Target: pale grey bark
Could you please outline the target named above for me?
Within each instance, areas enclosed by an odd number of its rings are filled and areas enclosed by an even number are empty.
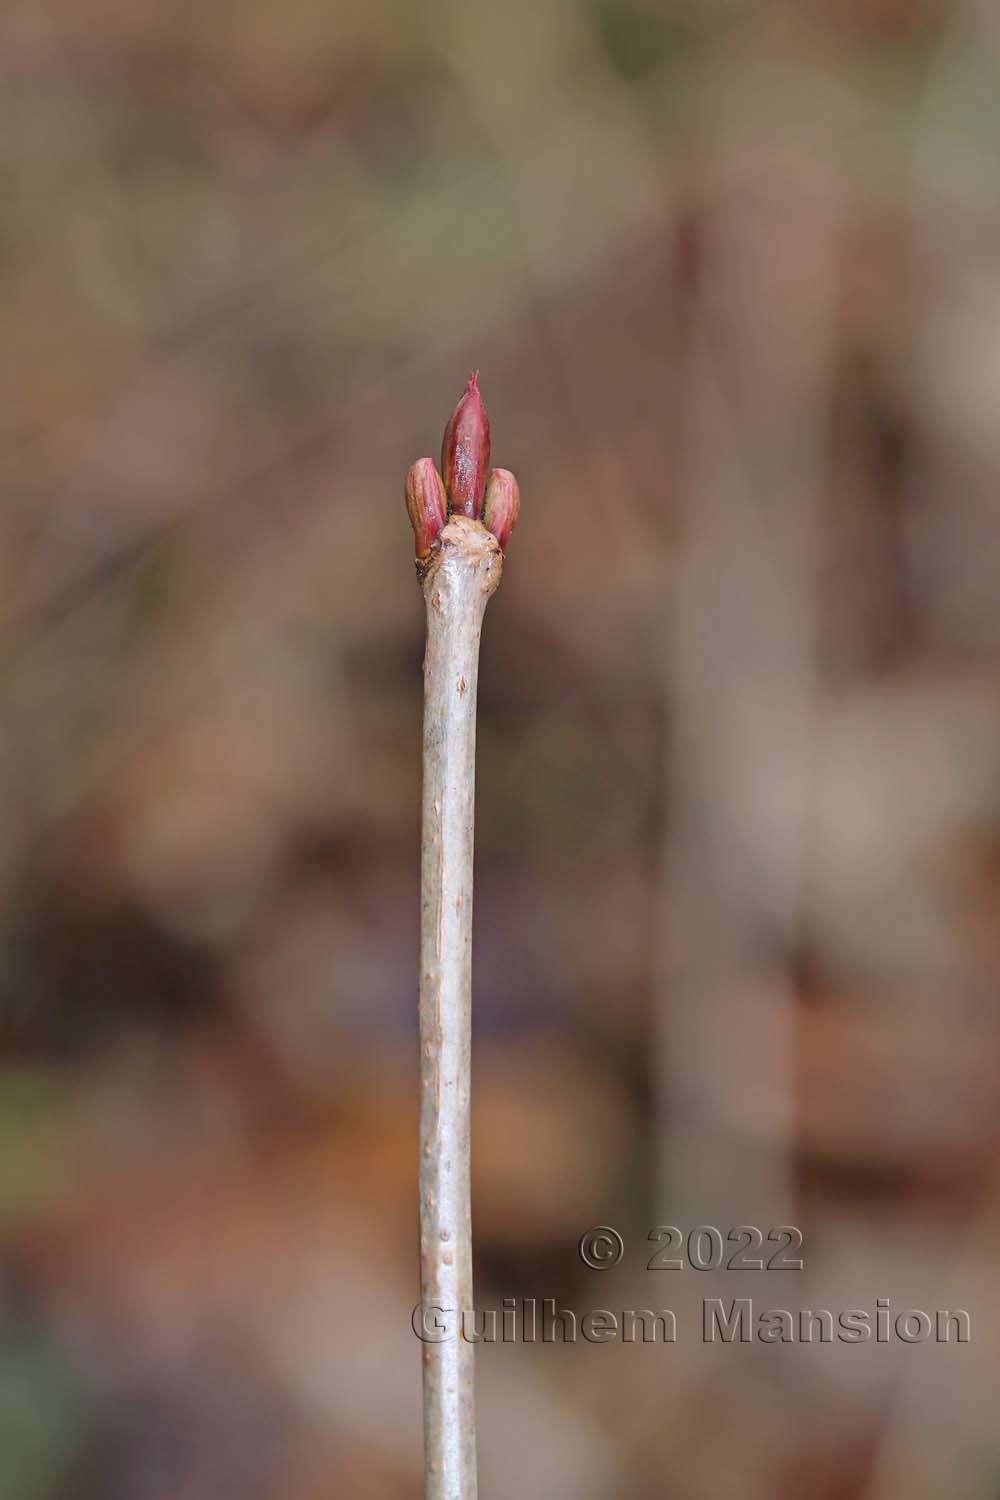
[[[427,609],[423,761],[420,1013],[420,1210],[421,1294],[427,1328],[444,1327],[446,1337],[423,1345],[425,1492],[427,1500],[474,1500],[477,1494],[473,1346],[462,1337],[462,1313],[473,1307],[470,1189],[471,939],[472,931],[476,707],[480,634],[485,605],[501,579],[502,557],[498,544],[480,523],[456,516],[445,528],[422,581]]]

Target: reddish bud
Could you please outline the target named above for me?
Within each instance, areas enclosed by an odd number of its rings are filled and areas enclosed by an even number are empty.
[[[486,490],[483,509],[483,519],[487,528],[499,542],[501,549],[505,549],[509,538],[517,522],[520,506],[519,486],[515,477],[509,470],[498,468],[491,472]]]
[[[473,519],[480,518],[490,455],[490,431],[488,418],[478,388],[478,370],[472,374],[445,430],[442,449],[442,470],[451,514],[461,514]]]
[[[415,549],[418,560],[426,557],[446,522],[446,499],[444,486],[432,459],[428,457],[416,461],[408,470],[405,483],[406,507],[415,536]]]

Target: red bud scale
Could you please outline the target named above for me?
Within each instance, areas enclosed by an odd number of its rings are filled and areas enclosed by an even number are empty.
[[[415,462],[408,471],[405,484],[405,495],[408,514],[414,531],[416,555],[418,559],[426,558],[446,522],[446,497],[443,483],[431,458],[427,457]]]
[[[490,456],[490,425],[478,388],[478,371],[474,371],[445,429],[442,447],[442,471],[449,502],[449,514],[462,514],[472,519],[480,519]]]
[[[518,518],[520,505],[519,487],[515,477],[509,470],[497,468],[492,471],[486,489],[483,512],[484,523],[500,544],[501,549],[505,549]]]

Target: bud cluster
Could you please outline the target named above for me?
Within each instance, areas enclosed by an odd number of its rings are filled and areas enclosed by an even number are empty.
[[[490,425],[478,387],[478,370],[472,374],[445,430],[442,447],[442,478],[429,457],[418,460],[407,473],[405,489],[407,509],[414,530],[417,560],[427,559],[449,518],[458,515],[482,522],[504,549],[518,519],[520,499],[516,478],[507,469],[490,469]]]

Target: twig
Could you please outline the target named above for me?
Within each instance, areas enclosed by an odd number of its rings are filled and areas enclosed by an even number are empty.
[[[474,1500],[477,1492],[473,1346],[463,1335],[463,1314],[473,1308],[470,1193],[471,993],[476,708],[480,635],[485,606],[501,580],[504,545],[516,520],[519,502],[516,480],[507,471],[494,470],[487,485],[489,429],[474,375],[446,429],[442,464],[448,492],[429,458],[418,461],[407,475],[406,500],[414,530],[427,613],[423,763],[420,1007],[420,1244],[422,1309],[427,1328],[439,1317],[443,1338],[423,1344],[425,1500]]]

